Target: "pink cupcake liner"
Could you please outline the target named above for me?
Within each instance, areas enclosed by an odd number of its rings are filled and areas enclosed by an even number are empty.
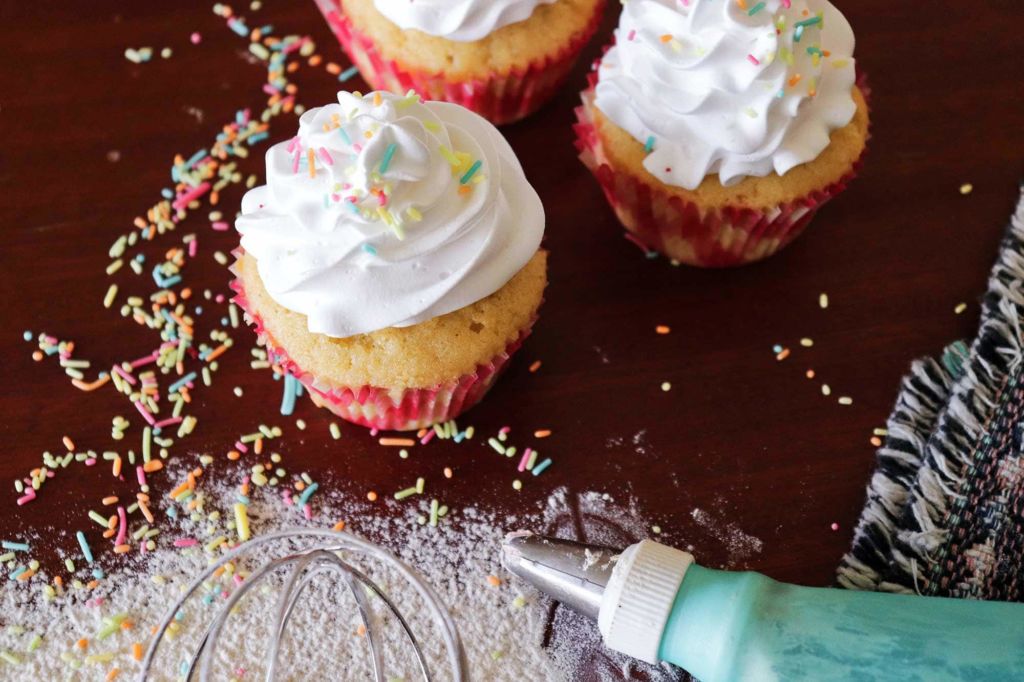
[[[594,101],[597,70],[589,75],[589,88],[581,93],[582,105],[576,109],[577,123],[573,126],[581,161],[596,177],[608,201],[630,236],[646,248],[658,251],[679,262],[702,267],[732,267],[754,262],[769,257],[783,248],[801,234],[819,209],[833,197],[841,192],[856,175],[862,163],[863,153],[851,171],[836,182],[822,189],[766,211],[737,206],[714,209],[704,209],[627,173],[616,172],[609,164],[594,123]],[[868,97],[866,81],[861,90]]]
[[[350,19],[340,9],[339,0],[316,0],[317,4],[347,55],[358,68],[365,81],[373,88],[403,94],[411,89],[427,100],[443,100],[461,105],[483,116],[495,124],[504,124],[516,121],[534,112],[553,96],[569,74],[581,50],[597,30],[603,13],[604,1],[598,4],[585,30],[555,54],[505,74],[494,74],[484,80],[452,81],[443,73],[433,73],[405,68],[393,60],[385,58],[372,39],[357,31]]]
[[[300,366],[276,341],[266,328],[261,318],[249,305],[243,284],[234,265],[231,271],[237,276],[229,285],[235,294],[231,301],[243,310],[246,320],[254,327],[259,345],[265,346],[274,364],[301,382],[316,405],[327,409],[347,421],[374,429],[404,431],[415,430],[456,418],[481,400],[507,366],[509,359],[521,346],[531,332],[534,319],[503,351],[488,361],[477,366],[474,371],[430,388],[416,389],[392,389],[367,385],[352,387],[341,387],[326,384]],[[234,253],[237,259],[243,253],[239,247]]]

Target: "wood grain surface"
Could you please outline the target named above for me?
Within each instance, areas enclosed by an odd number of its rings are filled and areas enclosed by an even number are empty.
[[[508,424],[516,444],[537,446],[555,463],[513,492],[514,466],[488,449],[482,438],[463,445],[435,441],[403,461],[357,427],[344,425],[340,441],[328,435],[329,416],[303,400],[295,413],[310,425],[304,433],[279,414],[280,382],[248,368],[251,334],[240,328],[211,389],[196,391],[197,432],[177,453],[211,452],[220,460],[235,438],[262,422],[283,425],[289,467],[362,494],[372,489],[388,495],[421,475],[453,510],[469,504],[502,513],[534,508],[559,486],[635,499],[638,512],[678,545],[693,544],[702,563],[757,569],[781,580],[828,585],[852,535],[873,463],[872,428],[882,426],[910,361],[973,333],[981,294],[1024,169],[1024,87],[1019,46],[1024,6],[1015,2],[943,3],[939,6],[859,0],[840,3],[858,35],[857,57],[872,86],[872,140],[864,169],[851,188],[821,211],[805,236],[768,262],[735,270],[705,271],[648,259],[626,239],[573,147],[573,111],[590,62],[610,36],[620,5],[611,3],[604,25],[560,95],[534,117],[504,129],[546,207],[551,282],[536,331],[489,397],[460,421],[485,436]],[[18,508],[11,482],[39,464],[42,451],[62,452],[65,433],[81,448],[111,449],[110,418],[120,413],[134,422],[128,438],[138,439],[138,415],[113,390],[79,393],[53,361],[34,363],[24,329],[76,340],[76,353],[100,367],[150,351],[154,336],[100,304],[109,283],[107,248],[168,186],[172,157],[204,147],[239,108],[263,109],[265,70],[205,2],[107,0],[31,3],[0,2],[0,221],[4,238],[0,253],[2,384],[0,396],[0,477],[8,491],[0,518],[0,537],[42,533],[35,555],[46,563],[52,549],[72,549],[74,529],[96,530],[84,515],[107,493],[134,494],[133,481],[117,485],[106,466],[72,468],[48,483],[34,502]],[[349,66],[312,1],[266,0],[249,22],[314,36],[324,58]],[[199,234],[200,256],[187,273],[188,285],[226,293],[229,274],[211,256],[236,245],[234,232],[213,232],[201,210],[177,230]],[[310,107],[332,100],[339,83],[322,69],[305,66],[298,71],[299,101]],[[762,551],[732,557],[720,529],[731,526],[764,541]],[[125,47],[173,47],[173,56],[136,65],[124,58]],[[271,128],[275,140],[293,133],[296,119],[282,115]],[[238,207],[241,189],[224,191],[219,207],[230,216]],[[126,269],[114,277],[126,293],[146,288]],[[262,173],[262,150],[239,164],[245,173]],[[717,518],[718,528],[697,523],[695,508]],[[775,361],[774,344],[793,348],[788,360]],[[178,237],[149,249],[154,259]],[[541,442],[531,436],[539,428],[554,432]],[[827,311],[817,305],[821,291],[831,298]],[[188,42],[193,30],[204,36],[199,46]],[[840,394],[854,398],[851,407],[837,404]],[[450,482],[440,475],[446,465],[456,472]]]

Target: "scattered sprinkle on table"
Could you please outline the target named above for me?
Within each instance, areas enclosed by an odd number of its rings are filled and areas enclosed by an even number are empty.
[[[960,194],[965,196],[971,194],[973,190],[973,185],[970,183],[964,183],[959,187]]]

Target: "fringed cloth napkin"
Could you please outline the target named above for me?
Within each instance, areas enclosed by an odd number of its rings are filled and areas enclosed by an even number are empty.
[[[877,456],[878,464],[867,491],[868,500],[855,534],[853,546],[838,569],[838,581],[843,587],[985,600],[1024,601],[1024,330],[1024,186],[1022,196],[1005,237],[983,301],[980,332],[970,347],[960,341],[947,348],[940,359],[926,358],[914,363],[887,424],[888,435]]]

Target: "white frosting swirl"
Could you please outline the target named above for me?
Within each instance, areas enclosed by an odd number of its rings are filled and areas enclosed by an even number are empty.
[[[855,82],[854,35],[848,22],[828,0],[632,0],[624,5],[614,45],[601,61],[595,104],[609,119],[648,147],[644,168],[666,184],[694,190],[707,175],[717,173],[723,185],[732,184],[747,176],[783,175],[795,166],[814,160],[828,145],[831,131],[849,124],[857,109],[851,93]]]
[[[390,327],[412,325],[472,304],[503,287],[536,253],[544,230],[544,214],[540,199],[527,180],[510,146],[492,124],[460,106],[379,92],[362,96],[341,92],[337,103],[310,110],[301,117],[298,135],[267,150],[267,184],[245,194],[237,224],[242,247],[257,259],[260,277],[271,297],[284,307],[307,316],[309,331],[340,338]],[[310,152],[314,157],[312,178],[309,168]]]
[[[553,4],[556,0],[374,0],[375,7],[383,15],[404,30],[415,29],[431,35],[459,42],[470,42],[482,39],[501,27],[528,19],[539,4]]]

